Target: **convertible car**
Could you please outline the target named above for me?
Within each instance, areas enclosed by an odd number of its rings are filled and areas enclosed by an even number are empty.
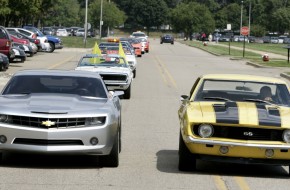
[[[26,70],[17,72],[9,81],[2,91],[0,98],[0,155],[2,160],[3,153],[8,152],[17,152],[30,153],[86,155],[100,156],[100,161],[103,166],[116,167],[119,165],[119,157],[121,137],[121,106],[119,96],[124,92],[108,92],[104,83],[100,76],[95,73],[83,71],[40,70]]]
[[[113,91],[118,90],[124,91],[124,96],[122,96],[126,99],[130,99],[131,95],[131,84],[133,80],[133,72],[131,67],[130,66],[123,57],[118,55],[119,54],[100,55],[96,54],[87,54],[80,59],[76,68],[74,69],[77,70],[90,71],[92,72],[99,73],[108,89]]]
[[[290,165],[290,98],[287,83],[280,79],[267,77],[246,75],[216,74],[200,76],[195,82],[189,94],[181,96],[181,104],[178,113],[180,124],[179,157],[179,170],[184,171],[194,171],[196,168],[196,160],[199,159],[203,160],[247,164],[257,164]]]

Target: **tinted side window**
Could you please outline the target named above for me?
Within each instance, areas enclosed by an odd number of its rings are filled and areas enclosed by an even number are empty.
[[[2,29],[0,29],[0,39],[7,39],[8,38],[6,32]]]

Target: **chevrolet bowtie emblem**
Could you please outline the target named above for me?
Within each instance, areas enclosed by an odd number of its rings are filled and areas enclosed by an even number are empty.
[[[48,120],[46,121],[42,121],[42,125],[44,125],[48,127],[56,124],[55,123],[55,122]]]

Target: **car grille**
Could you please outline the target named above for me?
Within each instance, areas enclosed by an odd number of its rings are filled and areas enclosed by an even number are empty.
[[[113,81],[126,82],[127,80],[127,75],[122,75],[106,74],[100,74],[103,80],[106,81]]]
[[[86,118],[41,118],[35,117],[17,116],[11,116],[11,119],[7,122],[10,124],[22,126],[31,127],[48,129],[49,128],[65,128],[80,127],[85,125]]]
[[[20,138],[16,138],[13,142],[13,144],[31,145],[44,146],[63,146],[70,145],[68,146],[76,145],[74,146],[80,145],[84,145],[82,141],[80,140],[53,140],[35,139],[30,139]]]
[[[283,131],[283,130],[268,129],[262,128],[252,128],[242,127],[222,126],[213,126],[214,128],[214,133],[213,137],[225,138],[229,139],[244,140],[249,140],[268,141],[283,141],[282,137]],[[194,134],[198,136],[198,126],[194,126]]]

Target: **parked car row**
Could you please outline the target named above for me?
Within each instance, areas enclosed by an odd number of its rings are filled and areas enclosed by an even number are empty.
[[[39,51],[49,52],[53,52],[55,49],[59,49],[63,48],[62,42],[59,38],[49,35],[45,35],[35,27],[29,26],[24,26],[23,28],[17,27],[6,27],[0,26],[0,51],[1,55],[0,62],[0,71],[4,71],[4,70],[8,69],[10,62],[14,62],[18,61],[23,62],[25,61],[27,56],[31,57]]]
[[[59,28],[51,27],[44,27],[40,30],[46,35],[47,35],[66,36],[76,36],[81,37],[79,36],[84,36],[85,30],[85,28],[77,27],[63,27]],[[94,37],[95,35],[94,31],[91,29],[90,28],[87,32],[87,37]]]

